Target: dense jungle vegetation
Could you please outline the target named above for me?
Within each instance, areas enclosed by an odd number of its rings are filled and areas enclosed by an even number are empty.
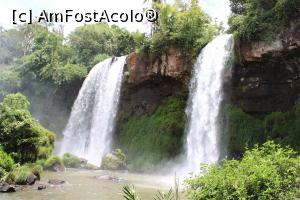
[[[299,19],[299,14],[300,2],[297,0],[230,0],[231,6],[232,15],[229,20],[229,31],[235,33],[243,39],[252,40],[270,40],[291,23],[291,21],[295,21]]]

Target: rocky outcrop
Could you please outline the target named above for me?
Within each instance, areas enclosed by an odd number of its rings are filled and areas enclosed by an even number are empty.
[[[234,69],[233,82],[233,102],[245,111],[245,112],[256,115],[262,115],[277,111],[288,111],[300,98],[300,25],[299,21],[291,23],[290,27],[280,33],[275,40],[266,42],[267,41],[242,41],[238,42],[237,50],[240,55],[240,63],[237,64]]]
[[[129,75],[128,83],[132,85],[136,85],[142,82],[149,80],[154,76],[158,76],[169,77],[177,79],[185,83],[190,72],[191,67],[190,66],[192,62],[191,59],[182,54],[181,50],[171,47],[159,57],[155,59],[151,59],[149,55],[140,55],[136,53],[131,53],[127,59]]]
[[[296,21],[291,23],[290,27],[284,30],[272,40],[270,41],[241,41],[239,44],[240,53],[242,60],[247,62],[256,61],[267,60],[271,58],[278,57],[300,48],[300,21]]]
[[[166,100],[170,97],[179,95],[188,97],[188,84],[193,63],[192,59],[186,57],[177,49],[171,47],[159,57],[155,59],[151,58],[151,56],[144,54],[131,53],[127,59],[127,67],[128,79],[122,84],[121,97],[119,112],[119,119],[125,115],[128,116],[140,116],[146,114],[151,114]]]

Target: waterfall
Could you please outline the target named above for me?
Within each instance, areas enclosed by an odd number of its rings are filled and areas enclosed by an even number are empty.
[[[85,80],[77,98],[73,106],[69,121],[63,133],[64,137],[62,143],[61,150],[61,154],[68,152],[86,159],[91,163],[98,166],[100,165],[102,156],[110,151],[110,146],[111,142],[115,116],[116,116],[119,99],[124,64],[125,64],[126,56],[117,58],[108,59],[97,64],[90,72]]]
[[[187,159],[185,169],[185,171],[191,171],[196,172],[200,170],[200,163],[204,163],[208,164],[217,162],[220,158],[218,118],[220,106],[223,96],[222,87],[223,89],[223,74],[225,67],[232,55],[234,41],[232,35],[222,35],[217,37],[204,48],[198,58],[193,70],[192,79],[190,85],[190,94],[186,112],[189,122],[187,130],[187,138],[186,143]]]

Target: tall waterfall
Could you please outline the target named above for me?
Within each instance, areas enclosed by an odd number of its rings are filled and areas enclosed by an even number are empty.
[[[111,58],[97,64],[90,72],[83,85],[73,106],[70,118],[66,128],[63,133],[64,137],[61,148],[61,154],[68,152],[88,160],[89,162],[98,166],[100,165],[102,156],[109,151],[112,138],[112,134],[114,125],[114,121],[117,111],[123,72],[123,67],[125,63],[126,56],[112,59]]]
[[[233,37],[230,35],[221,35],[216,38],[205,47],[199,56],[195,65],[194,66],[192,78],[190,85],[190,93],[188,105],[186,111],[189,121],[186,145],[187,155],[186,170],[191,171],[199,171],[200,167],[200,163],[214,163],[218,161],[220,157],[219,140],[219,129],[217,121],[218,119],[220,104],[223,97],[222,89],[223,85],[223,74],[227,61],[229,61],[233,51]]]

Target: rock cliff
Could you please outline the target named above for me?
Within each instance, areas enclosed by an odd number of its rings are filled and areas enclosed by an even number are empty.
[[[291,23],[290,27],[284,30],[273,41],[241,41],[237,42],[236,50],[240,58],[239,63],[234,67],[233,82],[233,102],[244,111],[247,113],[255,115],[263,115],[277,111],[288,111],[300,98],[300,23],[299,21]]]

